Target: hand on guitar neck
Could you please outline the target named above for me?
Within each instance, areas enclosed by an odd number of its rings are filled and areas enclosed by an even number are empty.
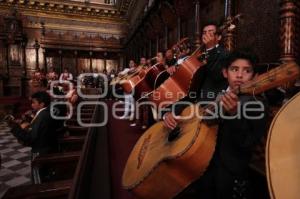
[[[220,97],[220,104],[229,115],[235,115],[237,112],[237,108],[239,99],[237,95],[232,91],[229,91]],[[163,120],[164,126],[172,130],[176,128],[178,124],[179,119],[174,116],[175,115],[170,112],[168,112],[164,115]]]
[[[173,75],[176,71],[176,67],[174,66],[170,66],[172,67],[167,68],[167,72],[171,75]]]
[[[173,114],[171,112],[167,112],[167,114],[166,112],[163,118],[165,128],[166,127],[170,129],[172,129],[176,128],[176,127],[178,123],[176,122],[178,122],[175,118]]]
[[[235,115],[237,112],[238,100],[239,100],[237,95],[233,92],[231,91],[226,92],[224,95],[221,96],[220,103],[222,107],[223,107],[226,112],[227,113],[231,115]]]

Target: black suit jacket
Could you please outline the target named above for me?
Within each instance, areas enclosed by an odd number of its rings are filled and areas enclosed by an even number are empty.
[[[251,156],[254,148],[263,136],[267,129],[267,107],[264,101],[260,101],[263,105],[264,108],[263,111],[245,111],[245,115],[242,114],[240,119],[221,119],[219,126],[216,149],[214,155],[213,162],[217,164],[229,172],[234,176],[242,176],[246,173]],[[256,102],[251,96],[240,96],[240,101],[242,105],[248,102]],[[259,119],[247,119],[246,115],[251,117],[264,115]],[[252,108],[258,108],[262,106],[258,105],[254,105],[252,104],[247,107]],[[243,107],[241,112],[244,112]]]
[[[195,95],[190,95],[181,100],[182,101],[198,102],[199,101],[214,101],[217,96],[222,90],[227,88],[228,84],[226,79],[223,77],[222,70],[225,57],[226,59],[227,54],[226,50],[220,45],[212,49],[207,52],[208,57],[207,60],[207,64],[201,67],[198,71],[196,75],[197,83],[196,81],[197,87],[193,92],[196,92],[196,97],[197,98],[189,98],[195,96]],[[188,106],[179,103],[175,103],[171,106],[174,106],[175,115],[179,115],[182,111],[182,110]],[[169,111],[162,110],[162,115]]]
[[[56,132],[56,130],[58,127],[58,123],[51,116],[49,107],[40,112],[34,120],[30,126],[28,131],[20,128],[21,127],[17,125],[13,127],[11,131],[15,137],[26,145],[32,147],[32,152],[34,153],[38,153],[42,154],[45,153],[54,152],[57,150],[58,140],[58,136]]]
[[[213,92],[215,93],[214,98],[210,96],[205,95],[199,96],[197,101],[204,100],[206,100],[213,101],[217,95],[221,90],[226,89],[228,84],[226,79],[224,77],[222,71],[224,65],[224,61],[227,55],[227,53],[223,47],[219,45],[218,47],[212,49],[207,52],[208,56],[207,60],[207,64],[200,69],[200,73],[201,79],[199,83],[198,95],[201,91],[204,95],[208,92]]]

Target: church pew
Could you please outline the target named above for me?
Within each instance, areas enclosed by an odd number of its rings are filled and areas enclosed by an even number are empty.
[[[59,138],[59,151],[62,152],[79,151],[83,150],[82,149],[83,144],[85,139],[85,136],[69,136],[65,137]]]
[[[84,136],[86,135],[88,131],[88,127],[83,127],[71,125],[68,125],[66,128],[67,134],[70,136]]]
[[[94,127],[90,128],[87,134],[81,155],[77,166],[69,196],[68,198],[71,199],[92,198],[111,199],[110,175],[109,166],[108,147],[107,126],[101,127]],[[102,107],[97,106],[92,121],[95,123],[102,121],[104,116],[104,111]]]
[[[66,120],[66,123],[65,121],[66,126],[71,125],[76,126],[80,126],[79,122],[80,121],[76,119],[78,118],[74,119],[76,118],[72,119]],[[91,118],[85,119],[81,118],[81,122],[85,124],[89,124],[91,122]]]
[[[37,157],[33,160],[31,165],[32,169],[32,173],[34,180],[35,183],[41,183],[59,180],[64,180],[73,178],[76,167],[81,154],[80,150],[75,152],[57,153],[41,155]],[[40,174],[40,179],[36,178],[38,173]]]
[[[50,183],[39,184],[25,185],[14,187],[9,188],[5,194],[4,193],[3,199],[24,199],[41,198],[45,198],[52,199],[50,198],[57,199],[66,199],[70,190],[72,180],[63,180],[65,181],[48,182]]]
[[[71,119],[66,122],[66,126],[63,130],[67,131],[67,136],[62,136],[64,137],[59,138],[59,146],[60,150],[65,153],[49,154],[40,156],[35,159],[32,163],[32,169],[33,173],[36,173],[40,170],[45,173],[44,171],[46,167],[46,173],[44,176],[40,175],[45,178],[40,180],[41,182],[57,180],[62,180],[72,178],[80,155],[80,151],[84,142],[86,134],[87,134],[88,128],[77,125],[77,119]],[[81,121],[85,123],[90,123],[92,117],[91,113],[86,113],[85,116],[91,116]],[[73,123],[73,126],[67,123]],[[71,150],[73,152],[67,152]],[[93,110],[94,113],[94,107]]]
[[[92,117],[93,113],[81,113],[80,116],[80,118],[85,119],[93,118]],[[77,113],[75,113],[72,115],[72,119],[76,119],[77,117]]]
[[[95,109],[86,109],[82,108],[80,111],[80,114],[93,114],[94,110]]]

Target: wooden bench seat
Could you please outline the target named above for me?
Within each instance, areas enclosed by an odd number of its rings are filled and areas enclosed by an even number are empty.
[[[64,199],[68,198],[68,196],[72,182],[72,180],[66,180],[62,181],[59,181],[40,184],[25,185],[14,187],[9,188],[5,194],[4,193],[3,199],[25,199],[42,198],[46,198],[51,199],[49,198],[58,199]]]
[[[84,143],[85,139],[86,136],[69,136],[65,137],[59,138],[59,151],[62,152],[78,151],[82,150],[82,147]]]
[[[73,178],[75,170],[77,166],[78,161],[80,157],[81,151],[77,151],[75,152],[57,153],[41,155],[36,158],[33,160],[31,165],[32,167],[32,171],[35,183],[41,183],[54,181],[61,180],[65,180]],[[37,174],[39,174],[39,178],[38,179]]]

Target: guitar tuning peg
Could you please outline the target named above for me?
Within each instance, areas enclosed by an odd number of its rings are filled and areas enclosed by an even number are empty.
[[[236,25],[232,24],[229,26],[229,30],[232,30],[236,28]]]

